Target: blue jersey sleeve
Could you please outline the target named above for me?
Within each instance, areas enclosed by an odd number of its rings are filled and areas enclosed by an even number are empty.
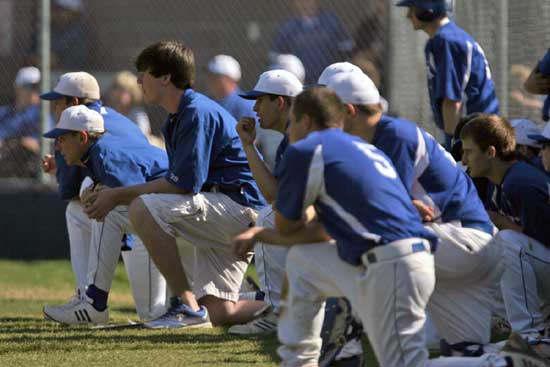
[[[290,220],[300,220],[306,208],[314,202],[316,196],[308,190],[309,172],[312,155],[300,151],[293,146],[288,146],[284,154],[279,171],[277,197],[275,205],[276,210],[286,218]]]
[[[172,155],[170,165],[165,178],[174,185],[188,192],[198,193],[207,180],[212,156],[212,144],[214,140],[212,136],[215,132],[213,126],[214,122],[201,119],[191,111],[187,111],[180,119],[180,123],[176,132],[176,139],[175,150]]]
[[[461,102],[462,98],[464,78],[467,70],[467,65],[466,58],[459,44],[450,42],[441,38],[436,40],[432,51],[434,56],[434,60],[436,68],[435,95],[436,99],[447,99]]]
[[[380,141],[375,143],[376,147],[384,152],[391,160],[402,182],[409,193],[411,192],[415,178],[415,170],[416,148],[410,144],[406,144],[403,140],[401,143],[397,144],[389,139],[381,139]]]

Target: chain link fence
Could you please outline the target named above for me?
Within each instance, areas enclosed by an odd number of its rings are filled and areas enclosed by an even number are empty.
[[[332,62],[349,60],[361,66],[378,84],[382,93],[389,101],[391,112],[417,122],[433,133],[437,133],[433,124],[427,93],[423,48],[427,38],[422,32],[414,32],[403,8],[393,6],[395,0],[227,0],[135,0],[131,2],[119,0],[51,0],[51,80],[53,84],[63,72],[85,70],[95,75],[101,86],[103,99],[114,106],[110,88],[116,74],[123,70],[133,71],[133,61],[142,48],[158,40],[180,40],[194,50],[197,64],[197,90],[206,92],[207,63],[216,54],[228,54],[238,60],[242,69],[241,89],[252,88],[258,76],[270,66],[274,53],[294,53],[301,57],[306,70],[305,85],[314,82],[321,68]],[[546,0],[526,0],[519,2],[504,0],[455,0],[455,18],[458,24],[472,34],[484,49],[491,66],[504,114],[512,118],[525,117],[540,120],[540,98],[527,94],[522,87],[523,80],[550,43],[550,2]],[[18,112],[15,81],[18,70],[23,66],[39,65],[38,49],[41,0],[0,0],[0,15],[4,21],[0,25],[0,106],[13,115]],[[0,138],[0,177],[18,177],[20,187],[23,178],[38,179],[39,157],[34,144],[21,133],[13,139]],[[166,113],[158,108],[145,106],[152,133],[158,135]],[[5,125],[5,119],[0,122],[0,132]],[[308,15],[307,21],[299,15]],[[37,130],[31,138],[39,136]],[[139,105],[139,92],[136,96]]]

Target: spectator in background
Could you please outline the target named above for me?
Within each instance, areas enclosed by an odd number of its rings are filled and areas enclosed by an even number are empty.
[[[83,0],[52,0],[51,13],[51,65],[52,69],[72,70],[81,70],[92,66],[90,62],[93,48],[93,29],[84,11]],[[32,54],[29,59],[29,63],[35,65],[39,64],[39,60],[38,55],[39,51],[39,32],[36,32]]]
[[[279,27],[271,52],[278,54],[292,54],[297,56],[302,62],[305,68],[305,84],[314,84],[325,67],[335,62],[349,59],[354,43],[347,30],[338,17],[333,13],[321,10],[318,0],[294,0],[295,8],[299,15],[288,20]]]
[[[15,101],[14,106],[0,106],[0,177],[35,177],[39,170],[38,164],[40,122],[40,110],[39,87],[41,75],[40,70],[32,66],[21,68],[17,73],[14,84],[15,92]]]
[[[540,153],[544,169],[548,173],[550,173],[550,121],[545,126],[543,130],[540,134],[528,135],[528,138],[535,140],[537,143],[541,144],[542,148]]]
[[[152,132],[149,118],[142,105],[143,99],[143,94],[137,82],[137,77],[129,71],[121,71],[115,75],[107,92],[107,104],[120,113],[124,115],[137,124],[140,129],[146,136],[150,136]]]
[[[536,94],[547,95],[542,110],[542,118],[545,122],[550,120],[550,48],[541,60],[531,72],[524,85],[525,89],[530,93]]]
[[[272,64],[269,66],[269,70],[281,69],[287,71],[291,73],[298,78],[299,81],[303,84],[305,80],[305,69],[303,64],[300,59],[296,56],[291,54],[278,54],[273,56]]]
[[[217,55],[208,62],[208,74],[206,84],[206,88],[208,96],[217,102],[229,112],[238,120],[243,117],[255,117],[256,115],[253,109],[254,103],[239,97],[239,91],[238,83],[241,78],[241,67],[237,60],[228,55]]]

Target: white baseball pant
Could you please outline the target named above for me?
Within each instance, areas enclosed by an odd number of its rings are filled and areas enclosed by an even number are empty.
[[[197,299],[210,295],[223,299],[236,302],[239,298],[239,292],[248,263],[237,257],[232,251],[231,242],[232,238],[248,229],[256,220],[257,212],[253,209],[240,205],[224,194],[217,192],[204,192],[194,195],[166,194],[156,194],[140,195],[141,199],[156,222],[167,234],[177,239],[181,238],[195,247],[195,260],[193,276],[194,281],[193,292]],[[183,269],[192,269],[185,264]]]
[[[256,270],[262,291],[265,293],[264,301],[270,303],[275,311],[278,309],[281,297],[282,289],[286,272],[285,266],[288,247],[284,246],[277,246],[258,242],[255,246],[255,262]],[[275,213],[270,205],[259,211],[256,225],[262,227],[271,228],[275,228]]]
[[[544,329],[544,318],[540,303],[550,304],[550,249],[538,241],[522,233],[511,230],[502,230],[495,237],[495,241],[504,248],[504,273],[500,284],[507,314],[512,330],[524,334],[535,334]]]
[[[448,357],[429,360],[424,331],[425,309],[435,285],[434,257],[427,251],[411,252],[411,245],[421,243],[428,249],[430,244],[420,239],[406,239],[381,246],[369,251],[377,257],[377,262],[369,263],[364,259],[367,268],[351,266],[338,258],[336,246],[332,243],[324,243],[293,246],[287,255],[287,271],[289,283],[289,294],[279,320],[278,335],[282,346],[277,350],[282,359],[281,366],[316,366],[321,346],[320,332],[324,315],[324,300],[329,297],[347,297],[360,317],[374,352],[382,367],[486,367],[494,365],[489,361],[500,358],[489,354],[477,358],[469,357]]]
[[[432,223],[425,226],[439,237],[439,243],[434,256],[436,281],[435,288],[429,303],[427,309],[440,335],[450,344],[465,342],[471,342],[481,344],[490,343],[491,324],[494,296],[497,291],[502,273],[502,251],[500,246],[492,240],[492,235],[478,229],[466,228],[454,222],[442,224]]]
[[[92,221],[90,249],[88,265],[87,284],[92,284],[104,291],[110,291],[116,268],[121,252],[122,238],[125,233],[129,234],[133,232],[128,216],[128,210],[126,206],[117,206],[105,218],[103,222]],[[159,316],[165,312],[166,298],[166,282],[154,264],[142,242],[138,236],[134,235],[134,244],[132,250],[122,252],[123,259],[126,267],[137,313],[141,319],[151,319]]]

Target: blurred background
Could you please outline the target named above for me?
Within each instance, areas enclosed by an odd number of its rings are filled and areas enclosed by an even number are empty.
[[[135,81],[133,62],[140,50],[158,40],[179,40],[194,50],[197,64],[197,90],[210,94],[208,63],[216,54],[230,55],[239,62],[242,74],[239,84],[241,89],[252,88],[259,74],[276,63],[279,54],[292,54],[298,57],[303,67],[304,84],[312,84],[326,65],[339,61],[350,61],[358,65],[373,79],[388,102],[390,114],[410,118],[438,137],[428,104],[423,48],[427,38],[422,32],[414,32],[405,15],[406,9],[394,7],[394,0],[140,0],[0,0],[0,142],[0,257],[46,258],[67,256],[64,203],[56,197],[55,181],[40,173],[40,157],[54,148],[40,139],[40,131],[55,123],[49,115],[49,104],[41,104],[38,96],[42,90],[52,88],[60,74],[82,70],[92,73],[100,83],[103,102],[131,117],[155,144],[162,145],[160,129],[166,114],[162,109],[142,105],[140,90]],[[540,123],[541,98],[526,93],[521,85],[550,43],[550,1],[546,0],[453,0],[449,0],[450,16],[477,40],[486,53],[500,100],[502,114],[509,118],[528,118]],[[49,43],[45,53],[40,50]]]

